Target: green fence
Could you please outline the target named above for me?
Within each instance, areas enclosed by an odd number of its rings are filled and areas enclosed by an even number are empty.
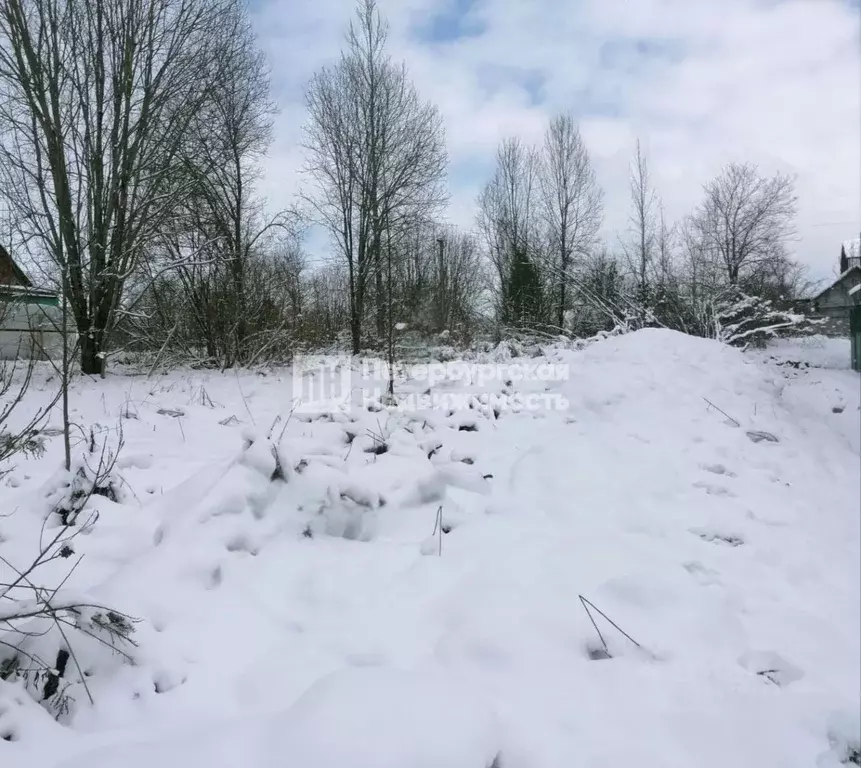
[[[861,305],[853,307],[850,311],[851,358],[852,370],[861,371]]]

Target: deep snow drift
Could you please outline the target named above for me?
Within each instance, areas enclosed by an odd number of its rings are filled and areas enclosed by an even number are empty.
[[[94,645],[78,650],[95,706],[79,682],[70,687],[71,711],[57,724],[20,681],[0,686],[0,766],[182,768],[192,765],[232,768],[545,768],[576,766],[837,768],[859,744],[861,406],[858,375],[846,369],[845,344],[810,339],[751,354],[667,331],[650,330],[602,341],[580,351],[551,350],[540,360],[505,360],[471,378],[398,380],[401,401],[434,405],[419,411],[375,404],[323,414],[293,408],[290,371],[226,374],[191,372],[79,382],[72,397],[75,422],[123,432],[118,501],[92,497],[99,519],[74,545],[81,562],[64,586],[138,618],[130,664]],[[19,568],[32,559],[59,475],[61,439],[54,436],[42,460],[21,458],[0,489],[5,517],[0,518],[0,554]],[[47,585],[66,577],[71,561],[57,560],[38,573]],[[568,376],[518,376],[536,363]],[[33,407],[51,388],[29,394]]]

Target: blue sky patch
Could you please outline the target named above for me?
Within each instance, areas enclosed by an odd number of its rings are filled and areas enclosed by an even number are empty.
[[[544,90],[547,78],[547,74],[538,69],[513,66],[491,65],[484,65],[477,68],[478,81],[483,90],[490,95],[513,86],[520,88],[528,94],[530,106],[535,106],[544,102]]]
[[[450,42],[460,39],[480,36],[486,30],[486,24],[475,16],[474,11],[480,0],[449,0],[440,10],[421,21],[414,28],[414,35],[423,42],[440,43]]]

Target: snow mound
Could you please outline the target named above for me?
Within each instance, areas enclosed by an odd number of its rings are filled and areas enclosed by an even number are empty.
[[[104,505],[104,515],[78,546],[84,558],[68,584],[138,618],[135,666],[122,665],[94,685],[95,707],[82,707],[63,729],[33,702],[17,703],[3,714],[21,738],[6,745],[12,764],[87,768],[210,765],[216,768],[438,768],[555,768],[569,765],[670,767],[835,768],[850,758],[860,735],[852,725],[861,678],[858,489],[861,485],[861,395],[857,373],[827,365],[829,356],[809,342],[749,352],[659,329],[606,337],[581,349],[526,350],[508,346],[469,374],[399,378],[395,395],[435,391],[464,398],[418,410],[369,404],[290,418],[290,374],[169,375],[124,428],[129,455],[152,458],[127,464],[130,499]],[[90,413],[119,413],[128,404],[130,384],[117,376],[75,393],[73,400]],[[0,518],[0,548],[14,562],[26,562],[27,542],[39,537],[38,514]],[[39,465],[27,461],[0,491],[10,508],[24,505],[40,485]],[[159,415],[205,385],[213,406],[186,405],[181,417]],[[555,375],[519,378],[514,374],[536,366]],[[564,407],[530,406],[532,394]],[[260,426],[246,437],[240,419]]]
[[[138,744],[131,750],[124,746],[90,752],[60,764],[62,768],[108,768],[120,764],[130,768],[186,768],[190,765],[205,765],[211,768],[332,768],[339,765],[358,768],[489,768],[497,757],[499,740],[497,725],[487,706],[464,685],[456,683],[441,669],[401,672],[392,670],[354,669],[334,674],[317,682],[286,711],[261,723],[246,721],[215,731],[174,737],[166,742]]]
[[[470,768],[490,766],[498,751],[498,736],[495,723],[486,705],[468,688],[451,680],[444,670],[434,669],[412,672],[400,672],[392,670],[357,669],[338,673],[314,685],[285,715],[282,728],[271,734],[271,754],[281,753],[277,760],[271,762],[272,767],[297,765],[313,768],[347,765],[357,768]],[[328,735],[334,725],[336,730],[333,737]]]

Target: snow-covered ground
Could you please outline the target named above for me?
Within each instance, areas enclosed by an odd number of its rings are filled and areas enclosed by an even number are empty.
[[[421,372],[395,385],[404,408],[367,403],[324,415],[296,405],[290,371],[224,374],[188,372],[76,382],[72,420],[110,442],[122,425],[119,501],[93,496],[98,522],[73,541],[74,557],[58,559],[37,572],[45,584],[58,585],[83,555],[64,587],[138,618],[129,664],[93,642],[77,649],[95,705],[78,682],[70,687],[71,711],[56,723],[21,682],[0,684],[0,765],[75,768],[411,768],[712,767],[837,768],[859,746],[861,414],[859,376],[848,369],[848,343],[813,340],[746,353],[672,332],[649,330],[601,341],[579,351],[550,349],[543,359],[492,361]],[[1,486],[0,554],[21,570],[58,521],[42,526],[61,478],[62,439],[53,435],[42,459],[21,458]],[[48,396],[52,383],[41,382],[28,396],[29,408]],[[352,370],[351,388],[373,384]],[[0,561],[0,583],[10,581],[11,570]],[[49,633],[32,647],[60,641]]]

